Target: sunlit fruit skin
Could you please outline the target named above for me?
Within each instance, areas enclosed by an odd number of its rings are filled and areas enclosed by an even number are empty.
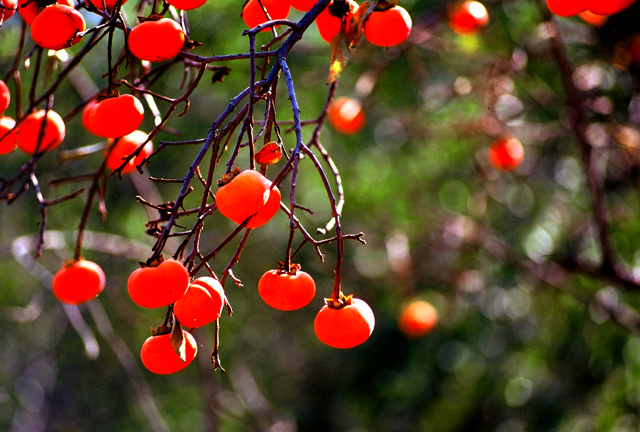
[[[252,28],[269,21],[258,1],[259,0],[249,0],[243,9],[242,14],[243,19],[248,28]],[[288,0],[261,0],[262,5],[267,11],[271,20],[286,19],[288,16],[290,9],[290,5]],[[270,27],[263,30],[262,32],[271,31]]]
[[[178,261],[168,258],[155,267],[147,267],[136,269],[130,276],[128,280],[127,286],[130,297],[137,305],[147,308],[156,308],[172,304],[182,297],[189,287],[190,279],[187,269]]]
[[[316,290],[315,282],[309,274],[298,269],[294,274],[274,269],[270,270],[263,274],[258,283],[258,292],[263,301],[273,308],[286,311],[297,310],[307,305],[314,298]]]
[[[9,105],[11,100],[11,96],[10,91],[7,85],[4,81],[0,80],[0,114],[1,114],[7,109]]]
[[[262,226],[269,222],[279,209],[281,200],[281,194],[277,186],[274,186],[270,191],[268,199],[264,205],[248,222],[246,226],[248,228],[257,228]]]
[[[309,11],[318,1],[319,0],[292,0],[290,1],[291,7],[292,7],[297,10],[305,12]]]
[[[556,15],[565,17],[574,15],[578,13],[582,12],[587,9],[585,0],[547,0],[547,5],[550,11]]]
[[[147,139],[148,134],[137,129],[136,131],[119,138],[109,143],[109,147],[105,151],[105,156],[107,157],[106,164],[110,170],[114,170],[118,168],[124,163],[124,159],[136,151],[139,146]],[[125,166],[121,171],[122,175],[130,174],[136,171],[139,164],[153,152],[153,143],[149,140],[143,147],[139,154],[133,158],[128,160]]]
[[[134,56],[140,59],[155,62],[160,62],[168,60],[176,56],[183,48],[186,38],[184,31],[176,21],[168,18],[163,18],[156,21],[151,20],[142,22],[133,28],[128,36],[128,45],[129,49]]]
[[[30,34],[35,43],[43,48],[47,49],[58,50],[67,48],[77,43],[81,40],[81,36],[73,37],[79,32],[86,30],[86,24],[82,15],[72,7],[58,4],[54,4],[46,7],[35,17],[31,24]]]
[[[170,340],[170,334],[159,335],[150,337],[143,343],[140,354],[143,365],[150,371],[157,374],[169,374],[177,372],[186,368],[194,359],[197,353],[197,344],[195,338],[188,332],[182,330],[183,336],[185,343],[185,361],[182,360],[174,350]]]
[[[0,23],[4,23],[13,16],[16,11],[18,7],[18,0],[0,0]]]
[[[26,23],[26,24],[31,25],[36,16],[40,13],[40,8],[35,0],[18,0],[18,11],[21,16]],[[68,6],[74,8],[73,0],[59,0],[55,3],[62,5]]]
[[[361,344],[367,340],[373,331],[375,324],[375,317],[370,307],[363,301],[354,297],[350,304],[338,309],[333,308],[326,305],[322,307],[316,316],[314,322],[314,332],[320,341],[332,347],[346,349],[354,347]]]
[[[66,129],[63,119],[54,111],[40,110],[27,115],[17,129],[16,136],[16,142],[19,149],[27,154],[34,154],[38,146],[40,136],[43,123],[44,123],[44,132],[39,147],[40,152],[50,151],[58,147],[65,137]]]
[[[364,34],[366,39],[371,43],[378,46],[387,47],[398,45],[408,38],[412,27],[412,21],[408,12],[402,6],[395,6],[384,11],[375,11],[371,13],[364,25]]]
[[[192,10],[197,8],[205,4],[207,0],[168,0],[167,3],[173,6],[178,9],[183,10]]]
[[[343,17],[334,15],[333,11],[331,8],[333,4],[333,0],[318,16],[316,19],[316,25],[320,35],[326,42],[331,43],[334,36],[340,32]],[[345,12],[345,33],[349,30],[353,14],[358,7],[358,4],[352,0],[347,0],[345,4],[348,6],[348,11]]]
[[[91,115],[91,112],[95,106],[99,102],[95,99],[91,99],[84,107],[81,116],[81,121],[86,130],[92,134],[97,135],[96,131],[92,127],[90,119]]]
[[[11,118],[7,116],[2,116],[4,117],[0,117],[0,155],[4,155],[10,153],[15,149],[17,145],[16,140],[16,130],[14,129],[16,122]]]
[[[81,304],[94,299],[103,291],[106,281],[105,274],[99,265],[94,262],[82,259],[65,263],[62,267],[54,276],[52,282],[52,289],[55,296],[59,301],[69,304]]]
[[[220,187],[216,195],[216,205],[221,214],[238,224],[240,224],[263,208],[267,201],[270,195],[270,181],[257,171],[253,170],[245,170],[233,178],[230,182],[225,185]]]
[[[413,300],[404,306],[399,312],[397,321],[400,331],[406,336],[412,338],[419,338],[424,336],[430,332],[436,325],[438,321],[438,312],[432,304],[426,301],[420,300]]]
[[[518,139],[514,138],[504,138],[494,141],[490,146],[488,155],[490,163],[496,168],[500,170],[509,171],[513,170],[520,165],[524,158],[524,148]]]
[[[330,124],[339,132],[349,135],[358,133],[366,125],[366,116],[359,101],[358,100],[346,97],[339,97],[332,102],[329,108],[328,116]]]
[[[89,109],[88,116],[92,132],[99,136],[107,138],[115,138],[124,136],[136,130],[142,122],[144,115],[144,108],[141,102],[135,96],[128,94],[118,96],[105,99],[96,103],[93,107]]]
[[[466,1],[458,6],[453,8],[449,14],[449,24],[452,30],[458,34],[465,35],[475,34],[488,25],[489,21],[489,16],[487,10],[483,4],[477,1]]]
[[[183,325],[193,328],[200,327],[210,323],[216,320],[220,317],[225,301],[225,296],[224,291],[220,283],[213,278],[208,277],[200,278],[199,282],[194,281],[189,287],[183,296],[175,302],[173,309],[174,314],[177,320]]]
[[[592,12],[588,10],[586,10],[577,14],[586,23],[596,27],[602,26],[606,21],[608,17],[605,15],[599,15]]]
[[[105,10],[110,13],[114,10],[115,6],[116,6],[117,0],[105,0],[103,6],[103,0],[86,0],[87,3],[90,4],[98,10],[105,13]],[[125,4],[129,0],[121,0],[121,6]]]
[[[601,0],[586,0],[587,9],[595,14],[600,15],[611,15],[616,14],[620,12],[628,7],[633,4],[637,0],[609,0],[605,1]]]

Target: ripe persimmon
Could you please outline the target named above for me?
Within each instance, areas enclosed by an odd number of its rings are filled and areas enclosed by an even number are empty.
[[[489,24],[489,16],[487,10],[483,4],[474,0],[468,0],[452,8],[449,13],[448,23],[451,29],[456,33],[463,35],[468,35],[476,33]]]
[[[394,46],[399,44],[408,38],[412,28],[412,20],[408,12],[402,6],[395,6],[382,11],[373,11],[365,22],[364,27],[364,34],[366,39],[372,44],[385,47]]]
[[[515,138],[503,138],[495,141],[490,145],[488,156],[490,162],[495,168],[506,171],[511,171],[518,167],[524,159],[524,149],[520,141]]]
[[[412,338],[416,338],[424,336],[430,332],[434,328],[438,321],[438,312],[432,304],[426,301],[415,299],[404,305],[400,310],[397,317],[397,321],[399,329],[405,336]]]
[[[280,207],[281,198],[281,194],[277,186],[270,189],[269,197],[263,207],[258,210],[254,216],[249,220],[246,226],[248,228],[257,228],[264,225],[276,214]]]
[[[145,267],[137,269],[129,276],[127,286],[130,297],[134,302],[140,306],[148,308],[155,308],[170,305],[183,296],[189,286],[190,279],[188,271],[180,262],[173,259],[168,259],[163,261],[155,267]]]
[[[207,0],[167,0],[167,3],[173,6],[177,9],[184,10],[190,10],[195,9],[205,4]]]
[[[114,9],[118,1],[119,0],[86,0],[86,2],[94,7],[98,10],[102,12],[107,12],[111,13]],[[124,5],[128,0],[120,0],[120,6]]]
[[[134,27],[129,33],[127,41],[128,48],[134,56],[140,59],[155,62],[161,62],[175,57],[182,49],[186,40],[186,36],[183,29],[174,19],[164,18],[157,20],[148,20],[141,23]]]
[[[246,25],[250,28],[252,28],[271,20],[286,19],[289,13],[290,5],[288,0],[249,0],[244,6],[242,12],[242,17]],[[265,28],[262,32],[270,31],[270,28]],[[265,13],[265,9],[268,14],[268,18]]]
[[[83,32],[86,28],[86,24],[82,15],[72,7],[59,4],[53,4],[44,8],[34,19],[31,24],[30,34],[35,43],[43,48],[47,49],[58,50],[67,48],[77,43],[81,40],[81,36],[77,36],[77,32]]]
[[[8,107],[10,103],[11,99],[11,94],[9,89],[7,85],[4,81],[0,80],[0,114],[2,114]]]
[[[17,129],[16,136],[17,145],[19,149],[28,154],[34,154],[37,148],[41,152],[51,151],[61,143],[65,136],[66,129],[63,119],[54,111],[40,110],[27,115]]]
[[[170,340],[171,334],[165,334],[152,336],[145,340],[142,346],[140,355],[143,365],[150,371],[157,374],[169,374],[177,372],[187,367],[193,360],[197,353],[197,344],[195,338],[188,332],[182,330],[184,342],[184,360],[176,353]]]
[[[267,271],[263,274],[258,283],[258,291],[261,298],[270,306],[276,309],[288,311],[299,309],[307,305],[313,298],[316,291],[316,287],[314,279],[307,273],[300,270],[300,264],[293,264],[287,272],[287,268],[280,268]]]
[[[118,168],[124,163],[124,159],[133,153],[147,140],[148,134],[137,129],[136,131],[114,140],[109,140],[108,148],[105,151],[105,156],[107,157],[106,164],[109,169],[114,170]],[[153,143],[148,140],[138,155],[128,160],[126,165],[121,171],[122,175],[132,173],[136,171],[136,167],[147,157],[153,152]]]
[[[2,116],[4,117],[0,117],[0,155],[8,154],[14,150],[17,146],[16,141],[16,130],[14,129],[16,122],[11,118],[7,116]]]
[[[136,130],[143,120],[144,114],[144,108],[142,104],[135,96],[128,94],[112,97],[101,100],[88,109],[87,115],[90,126],[90,131],[99,136],[107,138],[115,138],[124,136]]]
[[[271,182],[263,176],[260,172],[253,170],[246,170],[233,177],[230,182],[220,187],[216,195],[216,201],[217,209],[225,216],[238,224],[240,224],[252,215],[254,215],[264,207],[270,196],[270,186]]]
[[[27,25],[31,25],[36,16],[39,14],[42,8],[38,4],[35,0],[19,0],[18,7],[18,11],[21,16]],[[52,4],[58,4],[68,6],[74,8],[73,0],[58,0]]]
[[[52,290],[57,299],[64,303],[73,304],[80,304],[92,300],[98,296],[104,289],[106,280],[104,272],[99,265],[94,262],[83,259],[69,261],[62,264],[62,268],[54,275],[52,282]]]
[[[216,280],[210,277],[202,277],[195,280],[189,287],[183,296],[175,302],[173,309],[174,315],[181,324],[190,327],[200,327],[216,320],[220,317],[225,301],[225,294],[222,285]]]
[[[16,11],[18,7],[18,0],[0,0],[0,24],[5,22],[13,16]]]
[[[291,7],[292,7],[297,10],[305,12],[309,11],[318,1],[319,0],[290,0]]]
[[[343,3],[329,3],[328,7],[321,12],[316,19],[316,26],[322,39],[329,43],[330,43],[335,35],[340,32],[343,20],[345,23],[345,32],[349,31],[353,14],[358,7],[358,4],[353,0],[347,0]]]
[[[355,99],[346,97],[339,97],[334,100],[329,107],[328,116],[330,124],[341,133],[349,135],[359,132],[366,125],[366,116],[359,101]]]
[[[343,306],[331,306],[331,299],[327,299],[327,304],[323,306],[316,316],[314,322],[314,332],[320,341],[332,347],[345,349],[354,347],[366,341],[373,331],[375,324],[375,317],[372,310],[367,303],[359,299],[349,296],[342,299]]]

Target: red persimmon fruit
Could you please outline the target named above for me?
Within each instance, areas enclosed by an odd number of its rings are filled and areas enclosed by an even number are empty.
[[[338,131],[348,135],[358,133],[365,125],[366,121],[366,117],[361,104],[358,100],[346,97],[339,97],[332,102],[329,108],[328,116],[330,124]]]
[[[353,14],[358,7],[358,4],[353,0],[346,0],[346,3],[337,3],[331,2],[326,9],[321,12],[316,19],[316,25],[322,39],[329,43],[330,43],[335,35],[340,32],[343,20],[344,18],[345,26],[345,32],[349,31]]]
[[[281,198],[281,194],[277,186],[273,186],[270,190],[268,199],[262,208],[260,208],[252,218],[248,222],[246,226],[248,228],[257,228],[263,226],[276,214],[280,207]]]
[[[370,14],[364,25],[364,34],[366,39],[371,43],[378,46],[388,47],[397,45],[407,39],[411,31],[412,25],[412,21],[408,12],[402,6],[395,6],[383,11],[375,11]]]
[[[11,96],[10,91],[7,85],[4,81],[0,80],[0,114],[1,114],[7,109],[9,105],[11,100]]]
[[[434,328],[438,321],[438,312],[432,304],[426,301],[417,299],[409,302],[400,309],[397,319],[399,330],[406,336],[412,338],[416,338],[424,336],[430,332]]]
[[[520,165],[524,158],[524,149],[520,141],[515,138],[503,138],[495,141],[490,146],[488,155],[490,163],[496,168],[500,170],[509,171],[513,170]]]
[[[297,10],[305,12],[309,11],[318,1],[319,0],[290,0],[291,7],[292,7]]]
[[[176,318],[181,324],[192,328],[199,327],[210,323],[216,320],[220,317],[225,301],[225,294],[222,285],[216,280],[210,277],[202,277],[195,280],[189,287],[183,296],[174,303],[173,312]]]
[[[321,308],[314,320],[314,331],[319,340],[327,345],[336,348],[351,348],[361,344],[367,340],[373,331],[375,324],[375,317],[372,310],[367,303],[359,299],[349,296],[344,299],[344,306],[340,307],[329,306],[329,303]]]
[[[121,137],[135,131],[142,122],[144,115],[144,108],[141,102],[135,96],[128,94],[103,99],[88,109],[88,118],[90,125],[90,131],[101,137],[110,138],[114,138]]]
[[[207,0],[167,0],[167,3],[173,6],[178,9],[183,10],[192,10],[197,8],[205,4]]]
[[[249,0],[244,6],[242,12],[242,16],[245,23],[250,29],[271,20],[286,19],[289,13],[290,5],[288,0],[259,0]],[[269,27],[263,30],[263,32],[270,31]],[[268,18],[263,8],[263,6],[269,16]]]
[[[489,21],[489,16],[487,10],[483,4],[477,1],[471,0],[467,0],[450,10],[448,22],[451,29],[456,33],[463,35],[475,34],[488,25]]]
[[[99,265],[94,262],[82,259],[69,261],[63,264],[61,269],[54,276],[52,282],[52,289],[54,294],[59,301],[69,304],[81,304],[92,300],[98,296],[104,289],[106,280],[104,272]]]
[[[307,305],[315,296],[316,288],[315,282],[309,274],[300,270],[300,264],[292,264],[289,271],[283,268],[276,269],[265,272],[258,282],[258,291],[261,298],[270,306],[276,309],[288,311],[299,309]]]
[[[31,24],[30,34],[35,43],[45,49],[60,50],[71,46],[77,43],[81,40],[81,36],[77,36],[77,32],[83,32],[86,28],[86,24],[82,15],[72,7],[59,4],[53,4],[44,8],[34,19]]]
[[[16,147],[16,130],[14,129],[16,122],[11,118],[7,116],[2,116],[4,117],[0,117],[0,155],[8,154],[13,151]]]
[[[38,148],[41,153],[52,150],[60,144],[64,138],[66,130],[63,119],[54,111],[40,110],[27,115],[17,129],[16,136],[16,142],[19,149],[28,154],[34,154]]]
[[[105,156],[107,157],[106,164],[109,169],[114,170],[118,168],[124,163],[124,159],[133,153],[147,140],[148,134],[137,129],[136,131],[114,140],[109,140],[108,148],[105,151]],[[136,171],[138,165],[153,152],[153,142],[147,141],[138,155],[128,160],[125,166],[121,171],[123,175],[132,173]]]
[[[18,7],[18,11],[21,16],[27,25],[31,25],[36,16],[40,13],[41,9],[37,2],[34,0],[19,0]],[[53,3],[56,4],[65,5],[74,8],[73,0],[59,0]]]
[[[102,12],[106,11],[110,13],[113,11],[118,1],[118,0],[86,0],[87,3],[90,4],[98,10]],[[121,0],[120,4],[123,5],[128,1],[126,0]],[[104,1],[104,5],[103,2]]]
[[[148,308],[155,308],[165,306],[173,303],[183,296],[189,286],[190,279],[188,271],[180,262],[173,259],[168,259],[163,261],[157,267],[145,267],[137,269],[129,276],[127,286],[130,297],[134,302],[140,306]]]
[[[185,34],[181,26],[174,20],[167,18],[163,18],[159,20],[148,20],[141,23],[134,27],[129,34],[127,43],[130,51],[136,57],[140,59],[155,62],[161,62],[175,57],[182,49],[186,40]]]
[[[13,16],[18,7],[18,0],[0,0],[0,23],[4,23]]]
[[[271,182],[260,173],[254,170],[245,170],[236,175],[230,182],[220,187],[216,195],[216,205],[221,214],[238,224],[240,224],[248,218],[261,210],[269,199]]]
[[[152,336],[145,340],[142,346],[140,355],[143,365],[150,371],[157,374],[169,374],[177,372],[187,367],[193,360],[197,353],[197,346],[195,338],[188,332],[182,330],[185,347],[184,346],[185,358],[184,362],[175,351],[170,339],[170,334]]]

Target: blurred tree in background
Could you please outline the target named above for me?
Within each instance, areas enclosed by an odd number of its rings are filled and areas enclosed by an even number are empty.
[[[324,262],[308,242],[294,258],[316,281],[318,292],[309,306],[292,312],[275,311],[260,299],[256,287],[260,276],[285,258],[289,240],[289,216],[283,211],[249,237],[233,273],[243,286],[228,278],[224,286],[234,314],[219,318],[220,360],[227,372],[214,371],[209,354],[215,347],[215,326],[194,330],[200,351],[193,365],[171,376],[154,375],[142,367],[138,353],[143,342],[165,317],[165,310],[138,308],[127,295],[127,277],[151,256],[155,240],[144,225],[160,214],[135,198],[156,204],[176,201],[182,183],[154,182],[149,178],[183,179],[202,144],[166,146],[138,174],[107,176],[104,200],[96,199],[86,220],[82,256],[99,263],[108,279],[100,298],[79,306],[62,305],[50,292],[51,277],[72,256],[88,192],[47,208],[42,256],[34,259],[44,218],[32,184],[16,199],[3,195],[0,213],[0,429],[15,431],[423,431],[637,431],[640,427],[640,282],[637,240],[640,229],[640,37],[640,2],[594,25],[592,16],[554,17],[543,2],[528,0],[485,1],[490,23],[475,34],[452,30],[449,19],[457,2],[400,0],[414,21],[408,41],[385,49],[360,40],[338,82],[327,85],[332,49],[312,24],[286,56],[301,113],[303,142],[310,141],[331,93],[360,101],[366,115],[366,125],[356,134],[346,134],[327,123],[319,131],[319,141],[339,170],[345,196],[341,220],[344,233],[364,233],[367,245],[348,240],[341,252],[333,242],[322,247]],[[46,200],[58,200],[91,183],[50,182],[96,171],[103,158],[104,141],[84,130],[80,116],[83,105],[107,84],[107,44],[114,45],[113,63],[124,44],[121,30],[101,40],[63,80],[57,79],[92,34],[77,45],[56,53],[36,48],[18,14],[0,28],[0,75],[14,92],[18,79],[22,86],[5,115],[17,113],[55,83],[55,109],[67,122],[64,144],[39,159],[36,172]],[[212,0],[196,10],[180,13],[188,26],[188,39],[202,44],[177,57],[153,82],[153,94],[179,98],[197,73],[196,58],[250,52],[239,0]],[[182,104],[154,139],[153,143],[202,140],[217,117],[249,83],[250,58],[211,63],[191,96],[188,113],[181,117]],[[314,337],[313,318],[333,288],[335,261],[343,253],[342,288],[371,305],[376,317],[375,331],[365,343],[347,351],[327,347]],[[295,213],[313,236],[333,218],[322,181],[307,156],[301,158],[295,202],[314,211]],[[397,320],[403,306],[414,299],[426,300],[438,310],[439,322],[425,337],[411,337],[400,331]],[[524,145],[524,159],[514,170],[499,170],[489,161],[489,148],[495,140],[514,137]],[[296,146],[291,106],[282,77],[276,109],[283,146],[288,152]],[[217,213],[208,220],[199,242],[204,252],[220,244],[237,226]],[[0,156],[0,186],[18,174],[30,157],[18,151]],[[215,272],[222,272],[234,256],[240,237],[208,262]],[[121,9],[129,25],[150,10],[131,0]],[[148,112],[165,113],[171,102],[141,96]],[[109,22],[80,6],[89,29]],[[274,37],[269,32],[256,34],[257,52]],[[200,206],[200,196],[186,195],[184,209]],[[146,114],[141,130],[154,129],[154,116]],[[168,238],[167,254],[172,254],[181,240]],[[299,22],[305,14],[292,9],[288,19]],[[257,77],[271,70],[257,59]],[[256,104],[256,132],[265,112]],[[179,220],[179,227],[191,227],[195,219]],[[224,143],[228,152],[235,146],[235,137]],[[288,206],[289,187],[283,188],[283,202]],[[333,168],[321,157],[326,173]]]

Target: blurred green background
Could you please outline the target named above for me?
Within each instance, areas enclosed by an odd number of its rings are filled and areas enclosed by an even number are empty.
[[[174,200],[180,185],[150,183],[147,176],[183,178],[199,146],[168,147],[149,163],[146,175],[107,179],[107,220],[101,220],[96,207],[89,221],[83,256],[99,263],[107,275],[107,288],[97,300],[77,308],[62,306],[47,288],[52,274],[73,254],[74,236],[86,196],[49,208],[46,252],[35,262],[31,257],[41,218],[32,190],[16,202],[0,204],[0,429],[15,431],[402,431],[558,431],[636,431],[640,429],[640,347],[637,290],[596,272],[589,274],[559,265],[568,260],[600,260],[589,189],[580,149],[569,124],[572,115],[544,19],[544,5],[529,0],[487,1],[491,24],[477,35],[459,36],[447,26],[448,1],[399,0],[413,17],[414,30],[408,43],[386,50],[361,41],[335,93],[362,99],[368,122],[360,133],[346,136],[325,125],[319,138],[340,170],[346,195],[342,221],[344,233],[365,232],[367,245],[346,242],[342,289],[369,303],[376,314],[376,328],[367,343],[349,350],[331,349],[316,340],[312,319],[332,290],[336,245],[324,246],[325,263],[307,245],[295,258],[315,278],[319,291],[310,305],[296,312],[278,312],[261,301],[256,288],[259,277],[285,257],[289,219],[280,212],[268,225],[253,232],[234,272],[244,286],[227,281],[225,288],[235,314],[221,317],[220,356],[227,373],[213,371],[209,359],[214,337],[212,325],[194,331],[200,350],[195,364],[172,376],[154,376],[139,361],[140,345],[163,320],[165,310],[142,310],[129,299],[125,286],[129,274],[150,256],[153,239],[145,234],[145,222],[152,217],[134,198],[138,193],[154,203]],[[638,69],[629,55],[629,39],[637,30],[638,3],[598,28],[577,18],[555,18],[574,69],[574,82],[585,94],[590,124],[586,132],[604,178],[611,234],[617,255],[633,275],[638,274],[640,106]],[[231,98],[248,85],[248,61],[235,61],[223,82],[212,83],[208,72],[192,98],[189,112],[168,122],[180,135],[161,132],[154,142],[202,138]],[[203,43],[192,52],[204,56],[248,52],[248,39],[242,36],[241,1],[211,0],[198,11],[188,12],[189,38]],[[326,100],[330,49],[312,25],[288,58],[304,120],[319,116]],[[102,153],[59,164],[62,152],[98,142],[74,116],[69,122],[63,146],[40,160],[37,171],[46,199],[60,198],[80,185],[48,186],[51,180],[96,170]],[[53,107],[64,116],[83,101],[82,92],[105,86],[106,39],[81,64],[78,77],[62,82]],[[308,158],[302,158],[296,200],[315,214],[298,214],[310,233],[325,225],[331,214],[321,180]],[[424,338],[406,338],[395,323],[401,306],[415,297],[434,303],[441,318],[436,328]],[[525,145],[525,162],[513,172],[498,172],[487,162],[487,150],[493,139],[512,134]],[[10,70],[22,22],[15,16],[0,29],[0,71]],[[233,230],[233,224],[217,214],[206,223],[202,250],[211,250]],[[152,86],[153,91],[172,97],[180,96],[184,70],[177,65]],[[0,178],[11,178],[28,157],[16,151],[0,158]],[[50,85],[64,65],[50,56],[41,72],[39,91]],[[278,102],[278,121],[292,119],[283,81]],[[209,263],[216,272],[225,268],[238,240]],[[24,85],[32,81],[34,69],[19,69]],[[136,14],[132,0],[124,8],[131,26]],[[291,132],[282,135],[286,149],[296,145]],[[303,128],[304,140],[310,139],[313,124]],[[185,207],[199,202],[195,192]],[[142,129],[154,126],[148,115]],[[246,169],[245,154],[238,161]],[[82,44],[68,50],[72,56]]]

